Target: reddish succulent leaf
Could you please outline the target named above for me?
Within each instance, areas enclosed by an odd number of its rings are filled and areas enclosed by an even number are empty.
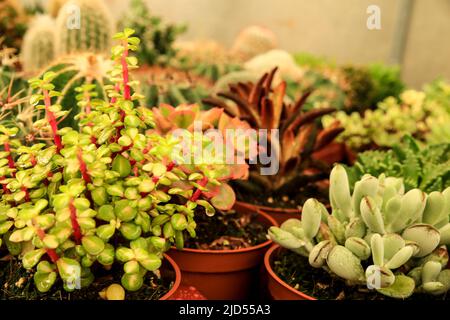
[[[263,88],[263,84],[267,77],[268,77],[268,73],[265,73],[253,87],[248,98],[249,103],[256,106],[259,104],[260,98]]]
[[[236,200],[236,196],[232,188],[227,184],[224,183],[220,185],[218,189],[218,193],[210,199],[212,205],[216,208],[223,211],[226,211],[231,210]]]
[[[292,130],[295,131],[304,124],[313,122],[315,119],[319,118],[324,115],[334,112],[336,110],[333,108],[323,108],[319,109],[314,109],[307,112],[297,117],[292,121],[289,120],[288,123],[290,122],[290,123],[287,128]]]
[[[273,121],[272,128],[279,128],[280,126],[280,121],[283,110],[283,102],[286,92],[286,82],[282,81],[274,90],[273,95],[273,100],[272,98],[273,104]]]
[[[323,129],[318,135],[315,143],[314,150],[319,150],[325,147],[331,143],[339,134],[345,130],[344,128],[340,127],[328,127],[330,128]]]
[[[261,128],[266,129],[270,129],[274,128],[273,125],[274,115],[273,104],[271,100],[266,97],[264,97],[262,101],[261,108]]]

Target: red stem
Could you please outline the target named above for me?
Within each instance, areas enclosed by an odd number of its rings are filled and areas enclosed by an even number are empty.
[[[56,263],[59,259],[59,257],[55,250],[47,248],[46,251],[47,254],[50,258],[53,263],[56,264]],[[35,226],[36,234],[37,232],[38,237],[42,240],[44,239],[46,234],[45,234],[44,230],[40,229],[39,227]]]
[[[83,180],[87,183],[85,184],[91,183],[91,179],[87,171],[87,166],[83,159],[82,158],[82,150],[83,149],[79,148],[77,154],[78,162],[79,160],[80,169],[82,176]]]
[[[73,200],[71,200],[69,204],[70,213],[70,217],[72,226],[74,233],[75,240],[76,244],[81,244],[81,240],[82,236],[80,227],[77,220],[76,209],[73,203]]]
[[[195,202],[201,196],[202,192],[200,189],[197,189],[193,194],[191,197],[190,201]],[[205,177],[204,177],[200,180],[199,184],[201,187],[205,187],[208,181],[209,180]]]
[[[59,153],[63,146],[62,147],[61,137],[57,134],[58,128],[56,118],[54,114],[50,109],[51,105],[51,101],[48,90],[44,89],[43,90],[44,100],[46,112],[47,119],[51,127],[53,134],[53,136],[58,153]]]
[[[23,187],[22,185],[21,190],[25,192],[25,201],[28,202],[31,200],[30,197],[30,195],[28,190],[24,185]]]
[[[125,40],[124,45],[124,51],[121,59],[122,69],[123,84],[124,90],[124,99],[127,100],[131,100],[131,90],[128,84],[129,80],[129,72],[127,63],[126,59],[128,55],[128,44]]]
[[[9,143],[10,142],[6,142],[5,141],[4,146],[5,151],[9,153],[7,157],[8,161],[8,165],[10,169],[15,169],[15,163],[12,157],[11,150]],[[13,176],[15,175],[13,172]]]

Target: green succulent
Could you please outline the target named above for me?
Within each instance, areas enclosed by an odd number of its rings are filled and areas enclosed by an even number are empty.
[[[129,291],[136,291],[142,286],[146,273],[153,272],[158,276],[164,252],[174,245],[181,249],[186,235],[195,236],[195,213],[214,215],[214,205],[224,203],[228,194],[222,190],[228,178],[223,171],[225,165],[204,163],[194,164],[185,163],[176,151],[181,141],[174,135],[162,135],[155,132],[152,111],[137,104],[141,97],[136,92],[137,83],[129,78],[130,70],[137,68],[137,59],[130,54],[137,50],[140,40],[133,36],[134,31],[128,28],[114,37],[120,43],[112,48],[113,66],[109,73],[110,86],[106,86],[107,96],[96,96],[93,84],[86,83],[76,90],[79,103],[83,109],[76,114],[79,130],[69,127],[59,128],[60,119],[69,113],[51,99],[61,95],[53,82],[59,75],[53,71],[30,80],[30,85],[35,92],[30,98],[30,104],[45,113],[45,117],[34,122],[34,126],[46,132],[52,143],[27,146],[17,137],[19,128],[0,126],[0,141],[5,148],[0,154],[0,183],[2,187],[0,195],[0,234],[7,249],[21,260],[25,268],[33,271],[35,285],[39,291],[45,292],[61,281],[65,290],[70,291],[88,286],[95,280],[94,270],[118,263],[123,265],[122,285]]]
[[[441,191],[450,186],[450,144],[439,144],[422,147],[412,138],[407,136],[400,145],[395,145],[392,150],[383,151],[379,150],[367,151],[359,154],[356,162],[353,167],[348,168],[348,172],[351,185],[362,177],[366,173],[376,176],[383,174],[389,176],[403,178],[406,190],[417,188],[425,192]]]
[[[321,268],[342,279],[350,286],[366,286],[392,298],[407,298],[415,292],[422,292],[434,295],[445,294],[450,288],[450,269],[447,268],[448,256],[446,245],[450,245],[450,187],[442,192],[425,193],[417,188],[406,192],[401,178],[387,177],[381,175],[378,179],[370,175],[365,175],[354,184],[353,193],[350,192],[350,187],[345,167],[336,164],[330,175],[330,193],[331,215],[324,206],[315,199],[309,199],[304,203],[301,220],[289,219],[279,227],[270,227],[268,237],[283,247],[308,258],[310,265],[315,268]]]
[[[332,116],[323,117],[323,123],[325,127],[335,125],[337,120],[346,130],[340,135],[339,140],[344,141],[354,150],[363,150],[375,147],[390,147],[399,143],[405,135],[410,135],[422,142],[427,143],[446,143],[450,142],[449,127],[450,113],[448,113],[448,106],[442,102],[442,95],[438,98],[427,92],[411,90],[407,90],[402,92],[399,99],[390,97],[378,104],[378,108],[374,110],[366,110],[363,114],[356,112],[348,115],[341,111]]]

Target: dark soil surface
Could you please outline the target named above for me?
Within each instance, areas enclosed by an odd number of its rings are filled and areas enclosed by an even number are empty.
[[[272,265],[274,272],[284,281],[292,287],[308,295],[321,300],[395,300],[364,287],[352,287],[346,286],[344,281],[340,279],[332,277],[328,272],[320,268],[314,268],[310,266],[307,258],[287,250],[282,250],[278,256],[274,258]],[[450,300],[450,294],[445,294],[441,296],[435,296],[417,293],[406,300]]]
[[[254,246],[267,241],[267,226],[256,220],[257,214],[249,215],[250,214],[228,213],[217,212],[213,217],[209,217],[204,214],[198,215],[195,220],[197,224],[196,233],[198,237],[186,239],[185,244],[185,248],[217,250],[235,250]]]
[[[232,184],[236,194],[237,200],[257,205],[265,206],[277,208],[300,209],[305,201],[310,198],[314,197],[324,204],[328,204],[328,188],[324,188],[312,185],[298,190],[290,194],[281,194],[267,193],[263,191],[259,192],[253,192],[244,188],[238,184]]]
[[[120,284],[120,279],[123,272],[120,265],[108,271],[102,269],[95,273],[97,277],[90,286],[71,292],[64,291],[61,280],[57,281],[49,292],[45,293],[41,293],[36,289],[33,279],[33,270],[28,271],[23,268],[20,262],[16,258],[6,261],[0,261],[0,300],[100,300],[99,292],[114,283]],[[142,288],[135,292],[126,292],[125,300],[157,300],[169,291],[173,284],[171,279],[158,278],[152,273],[148,273]]]

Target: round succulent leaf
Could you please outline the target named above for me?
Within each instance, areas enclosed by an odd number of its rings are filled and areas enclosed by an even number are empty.
[[[331,271],[340,277],[347,280],[357,282],[361,282],[365,280],[364,270],[359,259],[349,250],[343,246],[337,245],[330,250],[327,256],[327,264]]]
[[[418,253],[414,257],[423,257],[429,254],[436,249],[440,242],[440,235],[439,231],[432,226],[427,224],[414,224],[404,230],[402,234],[402,239],[413,241],[417,243],[420,249]]]
[[[394,298],[401,299],[405,299],[411,296],[414,292],[415,287],[415,283],[413,279],[407,276],[403,275],[396,275],[394,283],[390,286],[385,288],[377,289],[377,291],[389,297]]]

